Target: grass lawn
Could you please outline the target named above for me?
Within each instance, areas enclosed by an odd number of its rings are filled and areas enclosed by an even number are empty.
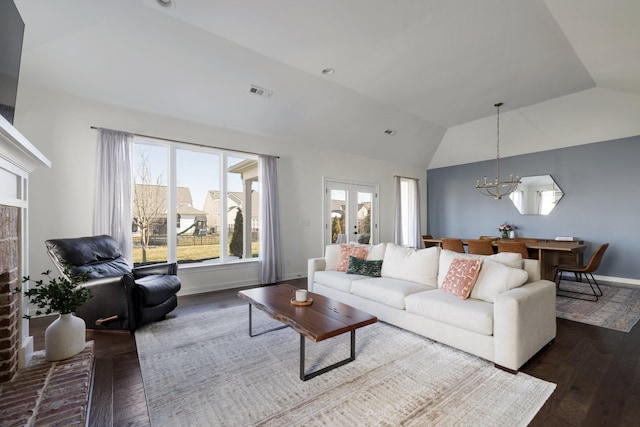
[[[178,262],[189,260],[200,260],[218,258],[220,255],[220,248],[218,244],[212,244],[210,245],[186,245],[177,247],[177,256]],[[147,262],[167,262],[167,246],[154,246],[147,248]],[[142,262],[142,247],[136,246],[133,249],[133,255],[134,263]],[[259,242],[252,242],[252,256],[257,257],[259,249]]]

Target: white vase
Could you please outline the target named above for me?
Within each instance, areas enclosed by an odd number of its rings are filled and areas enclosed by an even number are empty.
[[[55,361],[69,358],[81,352],[85,348],[86,326],[84,320],[70,313],[58,315],[60,316],[48,326],[45,332],[45,356],[48,361]]]
[[[509,233],[509,237],[510,239],[514,239],[515,237],[515,231],[513,230],[512,229]]]

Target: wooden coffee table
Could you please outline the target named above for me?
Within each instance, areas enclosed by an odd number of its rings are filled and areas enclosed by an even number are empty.
[[[315,293],[309,292],[309,296],[314,302],[309,306],[296,306],[291,303],[298,288],[288,284],[281,284],[239,291],[237,296],[249,302],[249,333],[251,337],[287,327],[291,328],[300,334],[300,379],[305,381],[355,360],[355,329],[378,322],[376,317],[350,306]],[[351,332],[350,357],[326,367],[309,373],[305,373],[305,338],[317,342],[346,333]],[[252,305],[285,325],[253,335],[252,326]]]

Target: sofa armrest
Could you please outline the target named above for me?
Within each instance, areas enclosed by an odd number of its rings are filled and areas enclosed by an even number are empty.
[[[325,258],[321,257],[322,258],[313,258],[308,260],[308,271],[307,275],[308,283],[307,288],[310,292],[314,292],[313,291],[314,276],[316,271],[324,271],[326,266]]]
[[[494,360],[496,364],[515,371],[540,350],[554,339],[556,335],[556,292],[554,283],[547,280],[538,280],[506,292],[495,298],[494,305],[494,327],[495,349]]]
[[[160,264],[152,264],[144,266],[133,268],[133,274],[134,278],[136,279],[150,275],[177,275],[177,263],[164,263]]]

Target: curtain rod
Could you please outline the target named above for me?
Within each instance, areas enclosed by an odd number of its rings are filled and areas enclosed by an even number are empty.
[[[183,144],[205,148],[209,148],[225,150],[234,152],[239,153],[257,155],[263,155],[259,153],[248,151],[212,146],[190,142],[183,141],[172,139],[165,138],[135,133],[131,133],[135,136],[143,138],[148,138],[177,143]],[[94,126],[90,126],[91,129],[99,129],[98,127]],[[278,159],[281,157],[279,156],[272,156]]]
[[[409,179],[419,181],[419,179],[418,178],[406,177],[407,176],[394,175],[394,177],[406,179]]]

